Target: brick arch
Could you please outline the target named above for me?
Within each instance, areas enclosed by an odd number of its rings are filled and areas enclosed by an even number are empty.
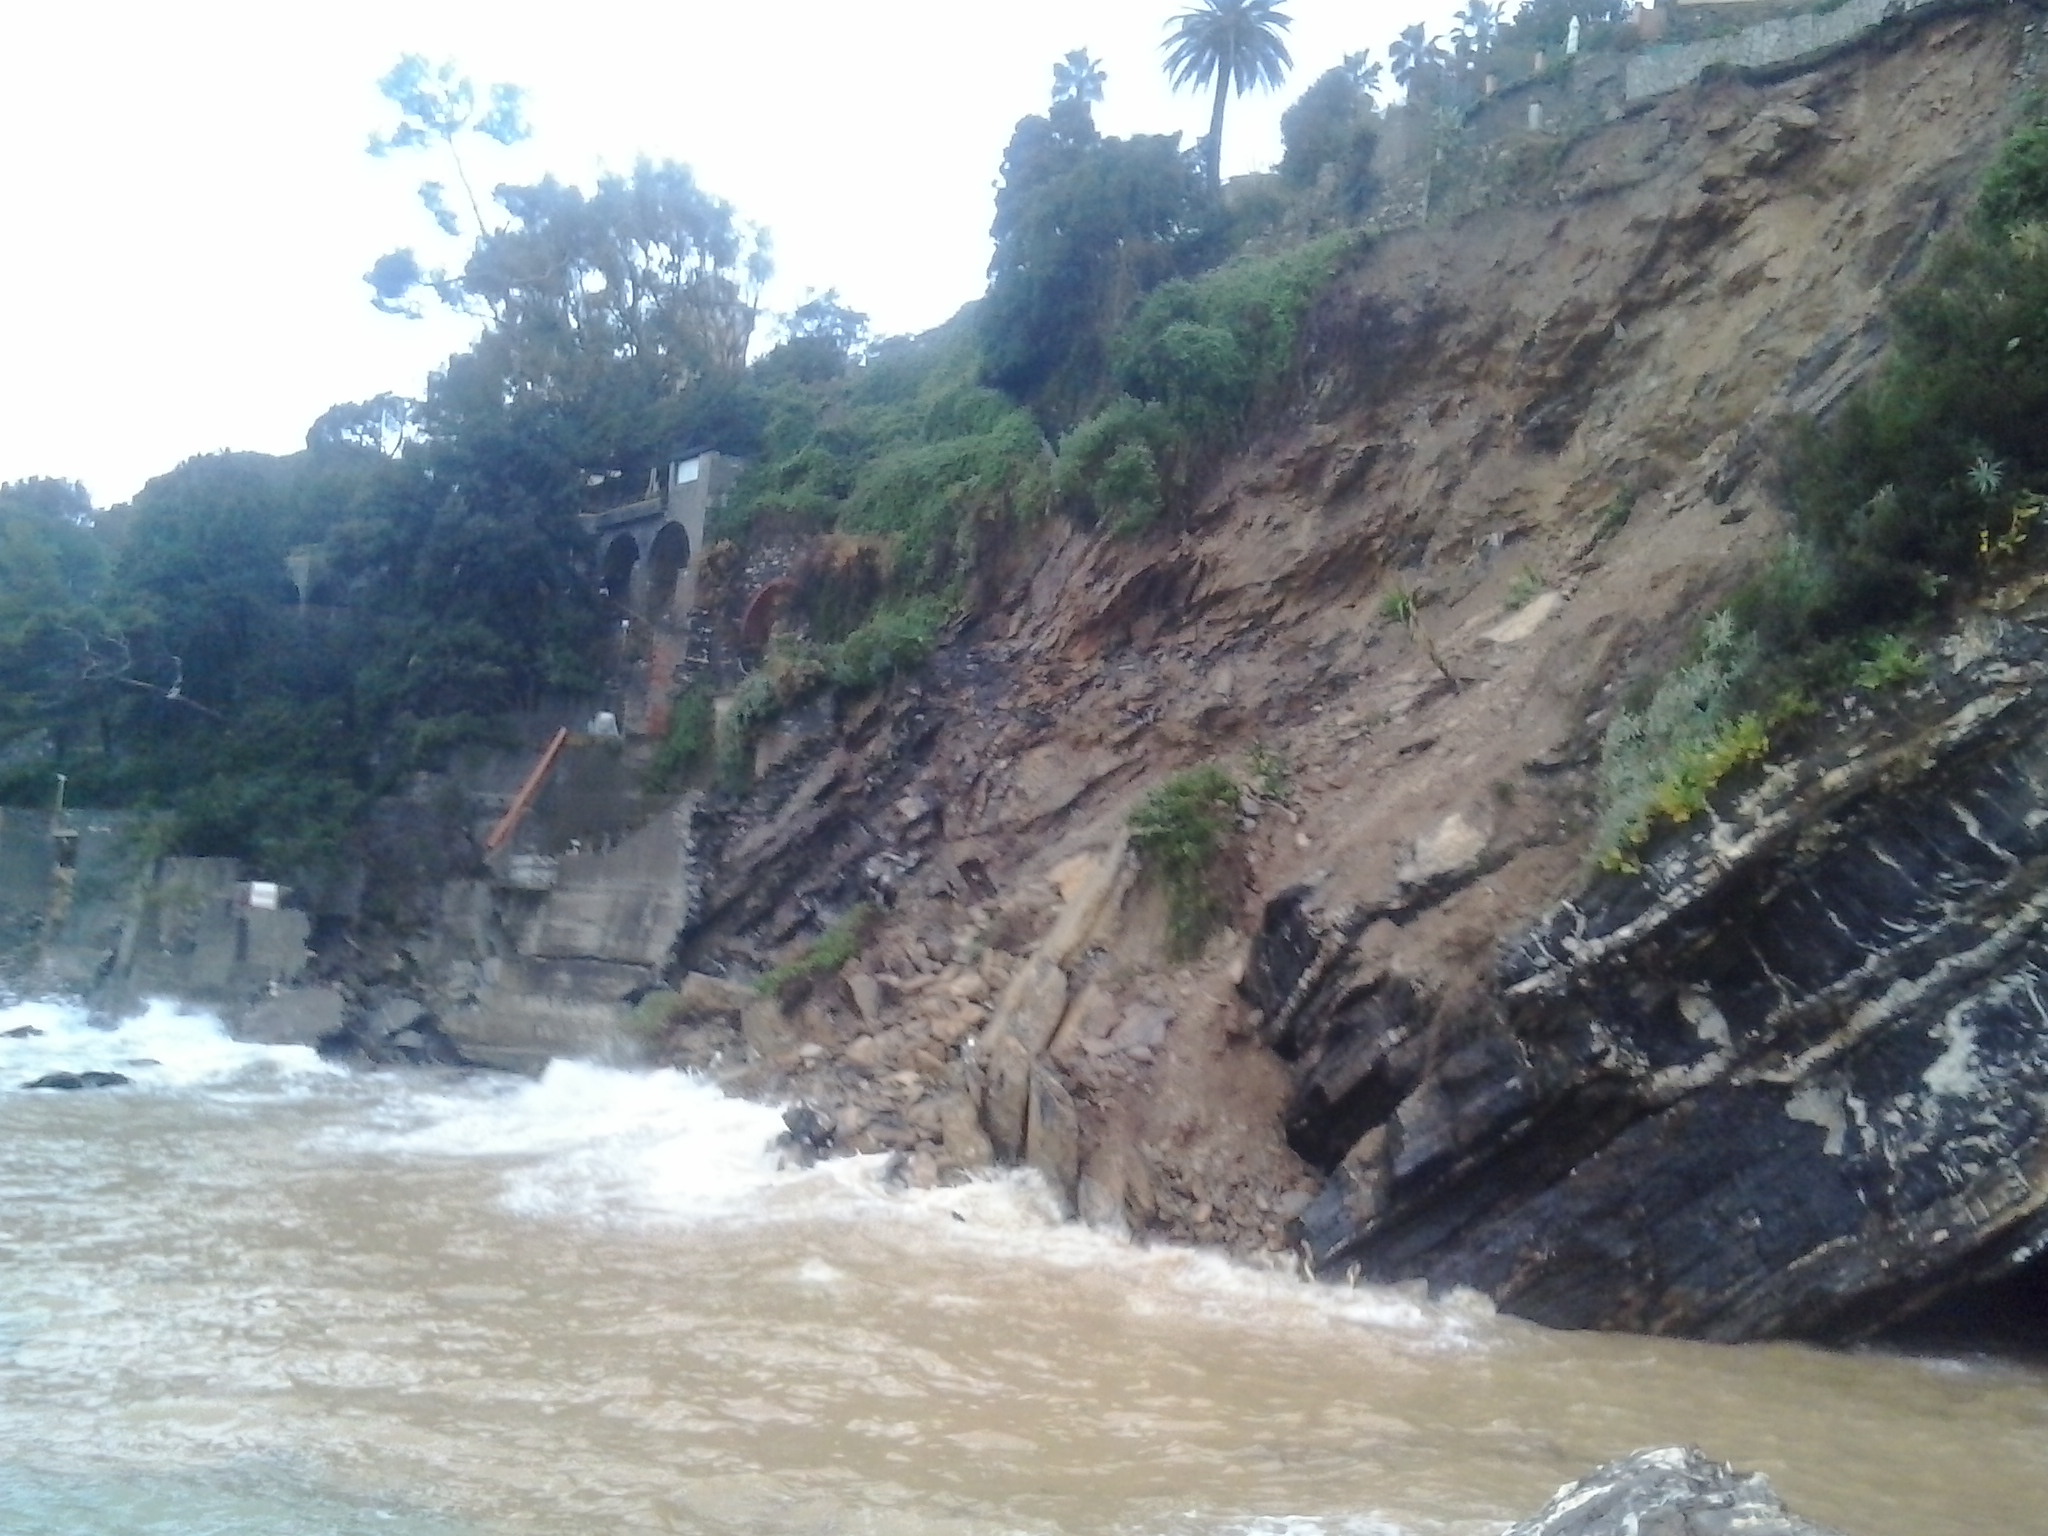
[[[694,556],[692,541],[687,530],[678,522],[666,521],[656,529],[644,553],[645,571],[645,612],[648,619],[659,620],[667,615],[674,601],[679,580],[690,567]]]
[[[795,589],[795,583],[787,577],[773,579],[758,590],[748,604],[740,626],[740,639],[743,647],[758,650],[766,646],[775,622]]]

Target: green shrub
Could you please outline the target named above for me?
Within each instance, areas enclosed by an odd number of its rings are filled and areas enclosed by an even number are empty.
[[[1623,872],[1637,867],[1636,850],[1648,841],[1660,821],[1682,825],[1706,807],[1709,792],[1735,768],[1761,759],[1769,747],[1761,715],[1736,712],[1733,706],[1757,666],[1757,644],[1725,610],[1703,626],[1696,658],[1668,673],[1642,711],[1618,709],[1604,737],[1600,774],[1601,804],[1596,855],[1604,867]]]
[[[2035,122],[2013,133],[1984,177],[1976,210],[1977,223],[1989,234],[2000,237],[2031,221],[2048,219],[2048,122]]]
[[[1593,537],[1595,543],[1603,542],[1619,533],[1627,523],[1633,511],[1636,498],[1632,490],[1619,493],[1596,514]]]
[[[1343,232],[1276,255],[1237,258],[1199,277],[1166,283],[1150,296],[1112,344],[1113,365],[1125,391],[1140,399],[1165,403],[1179,425],[1194,433],[1206,423],[1222,423],[1232,435],[1244,431],[1249,411],[1280,396],[1293,377],[1302,317],[1357,245],[1358,235]]]
[[[1416,623],[1421,599],[1415,591],[1397,582],[1383,593],[1377,606],[1378,615],[1385,621],[1411,627]]]
[[[1928,674],[1928,661],[1922,652],[1898,635],[1887,634],[1879,637],[1872,645],[1868,657],[1857,669],[1854,679],[1856,686],[1867,691],[1879,691],[1887,688],[1907,685],[1923,680]]]
[[[755,516],[873,536],[891,546],[898,587],[926,591],[950,586],[972,563],[994,523],[1034,515],[1046,505],[1045,445],[1034,421],[1002,395],[979,385],[975,324],[969,312],[954,321],[922,336],[878,341],[864,364],[830,379],[775,384],[760,455],[711,518],[706,534],[743,543]]]
[[[1122,394],[1062,437],[1052,472],[1052,488],[1058,505],[1077,520],[1123,533],[1136,533],[1153,522],[1165,511],[1168,487],[1184,454],[1184,442],[1164,407]]]
[[[1504,599],[1504,606],[1510,611],[1516,611],[1524,607],[1548,590],[1548,584],[1540,572],[1525,564],[1517,574],[1511,583]]]
[[[700,684],[692,686],[674,701],[668,732],[654,754],[647,775],[647,788],[654,793],[666,793],[680,788],[712,763],[717,750],[714,701],[708,688]]]
[[[879,917],[877,908],[863,902],[849,910],[799,957],[766,973],[756,985],[762,996],[778,996],[795,983],[834,973],[857,957],[867,942]]]
[[[1155,521],[1164,509],[1164,489],[1157,456],[1148,444],[1133,441],[1121,444],[1105,463],[1095,488],[1096,500],[1113,534],[1132,535],[1141,532]]]
[[[1244,436],[1260,409],[1281,398],[1291,383],[1301,317],[1352,247],[1353,236],[1336,236],[1274,256],[1238,259],[1200,277],[1169,282],[1155,291],[1113,341],[1114,371],[1123,389],[1061,437],[1050,484],[1057,504],[1077,520],[1124,535],[1139,532],[1190,499],[1202,475]]]
[[[1148,796],[1130,816],[1131,840],[1148,878],[1157,881],[1167,901],[1170,946],[1177,959],[1193,958],[1213,930],[1229,915],[1230,903],[1224,888],[1224,858],[1235,836],[1241,789],[1226,772],[1212,764],[1178,774]]]
[[[1292,763],[1283,750],[1264,742],[1255,742],[1248,753],[1247,764],[1252,789],[1262,799],[1276,804],[1287,805],[1292,804],[1294,772]]]
[[[625,1022],[625,1028],[628,1034],[650,1042],[657,1042],[666,1035],[676,1017],[677,997],[672,991],[657,990],[648,993],[629,1013]]]
[[[1176,318],[1127,349],[1121,376],[1126,390],[1137,398],[1160,402],[1181,432],[1197,441],[1217,434],[1233,435],[1242,427],[1252,401],[1255,381],[1248,350],[1232,327],[1190,318]],[[1247,330],[1271,323],[1262,311]]]
[[[2048,195],[2048,124],[2036,120],[2013,134],[1985,178],[1971,226],[1939,247],[1922,276],[1895,302],[1892,351],[1826,422],[1808,422],[1792,431],[1780,454],[1781,481],[1797,532],[1776,559],[1732,596],[1726,612],[1734,627],[1752,637],[1758,658],[1739,687],[1747,707],[1783,719],[1782,700],[1849,686],[1871,689],[1905,684],[1925,674],[1925,660],[1897,631],[1934,617],[1945,604],[2034,557],[2032,528],[2048,501],[2048,438],[2039,429],[2048,416]],[[1602,842],[1613,849],[1617,826],[1609,824]]]
[[[1874,378],[1850,397],[1832,420],[1800,431],[1785,456],[1788,499],[1823,579],[1806,614],[1809,629],[1822,638],[1911,623],[1929,611],[1954,582],[1980,580],[1985,566],[2018,556],[2025,541],[2025,509],[2048,484],[2048,439],[2039,428],[2048,415],[2048,244],[2038,221],[2048,213],[2048,124],[2035,123],[2014,134],[1984,180],[1973,229],[1946,242],[1895,306],[1893,350]]]
[[[733,793],[743,792],[752,781],[752,751],[764,732],[789,709],[827,686],[847,694],[866,692],[928,659],[951,613],[951,603],[942,597],[925,596],[885,603],[839,643],[821,645],[805,640],[781,638],[771,649],[758,670],[746,678],[734,694],[715,732],[715,759],[719,784]]]
[[[869,691],[900,672],[914,668],[928,659],[950,614],[950,605],[941,598],[928,596],[882,605],[870,618],[836,645],[822,648],[827,675],[834,686],[849,692]]]
[[[779,717],[785,705],[768,673],[759,670],[743,681],[718,721],[715,735],[717,776],[721,786],[735,793],[744,791],[752,781],[754,745],[767,726]]]
[[[947,584],[971,564],[978,524],[1028,516],[1044,505],[1046,490],[1043,438],[1027,413],[1011,407],[984,432],[897,448],[864,466],[839,518],[840,528],[891,538],[898,551],[899,570],[913,583],[927,587]]]

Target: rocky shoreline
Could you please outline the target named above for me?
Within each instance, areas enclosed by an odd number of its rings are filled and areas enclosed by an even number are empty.
[[[35,986],[116,1002],[156,992],[223,1009],[242,1033],[394,1062],[460,1062],[530,1071],[557,1055],[697,1068],[743,1095],[796,1105],[803,1153],[888,1152],[912,1184],[1026,1163],[1080,1219],[1253,1255],[1305,1255],[1317,1275],[1477,1287],[1507,1310],[1559,1326],[1741,1338],[1858,1339],[1947,1296],[2029,1271],[2048,1232],[2048,1069],[2040,1058],[2043,639],[2038,593],[1969,615],[1923,681],[1875,700],[1822,700],[1827,719],[1701,829],[1651,850],[1644,875],[1587,880],[1600,734],[1634,687],[1674,663],[1696,620],[1783,542],[1765,448],[1785,418],[1827,411],[1882,353],[1886,300],[1958,216],[2044,46],[2019,11],[1927,18],[1816,68],[1680,91],[1563,145],[1556,200],[1387,236],[1304,317],[1302,403],[1221,472],[1183,526],[1121,541],[1050,518],[985,570],[986,591],[925,666],[852,698],[812,695],[764,728],[741,775],[678,795],[648,789],[653,740],[589,731],[593,700],[521,722],[523,748],[416,781],[376,809],[352,875],[263,908],[225,860],[142,860],[113,819],[87,819],[61,858],[42,820],[0,818],[0,953],[28,954]],[[1203,764],[1229,770],[1243,798],[1212,884],[1228,930],[1191,964],[1171,955],[1160,897],[1125,841],[1131,812],[1168,774]],[[690,620],[711,691],[762,663],[741,616],[803,559],[809,534],[785,529],[723,552]],[[511,844],[485,849],[545,742],[565,726],[572,743]]]

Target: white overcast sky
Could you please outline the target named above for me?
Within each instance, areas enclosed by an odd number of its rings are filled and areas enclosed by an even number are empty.
[[[0,11],[0,282],[0,481],[42,474],[79,479],[106,506],[192,454],[227,448],[289,453],[328,405],[388,391],[418,393],[428,372],[468,338],[451,318],[413,323],[375,313],[361,277],[378,254],[403,244],[459,266],[461,250],[442,245],[413,193],[420,179],[454,180],[424,152],[375,161],[363,144],[395,120],[374,85],[403,52],[453,59],[480,84],[508,80],[526,88],[535,138],[511,151],[478,140],[470,166],[481,186],[554,174],[577,184],[646,156],[679,160],[772,236],[778,272],[767,303],[781,310],[831,286],[886,334],[932,327],[983,289],[994,178],[1014,122],[1048,104],[1052,63],[1071,48],[1090,48],[1110,75],[1098,122],[1107,133],[1182,131],[1190,143],[1206,126],[1207,99],[1170,93],[1158,69],[1164,24],[1180,0],[901,0],[880,7],[835,0],[680,0],[643,5],[424,0],[368,11],[285,0],[196,0],[179,5],[13,0]],[[1360,47],[1379,57],[1404,24],[1449,12],[1455,0],[1289,0],[1295,72],[1286,91],[1236,101],[1226,132],[1226,173],[1264,167],[1278,158],[1280,109],[1317,74]]]

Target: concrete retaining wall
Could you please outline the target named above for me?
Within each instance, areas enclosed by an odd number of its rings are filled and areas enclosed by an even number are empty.
[[[1804,14],[1765,21],[1729,36],[1652,48],[1629,59],[1625,79],[1625,98],[1634,101],[1669,92],[1694,82],[1710,67],[1762,68],[1801,61],[1839,47],[1887,19],[1939,4],[1945,0],[1851,0],[1830,12]]]

